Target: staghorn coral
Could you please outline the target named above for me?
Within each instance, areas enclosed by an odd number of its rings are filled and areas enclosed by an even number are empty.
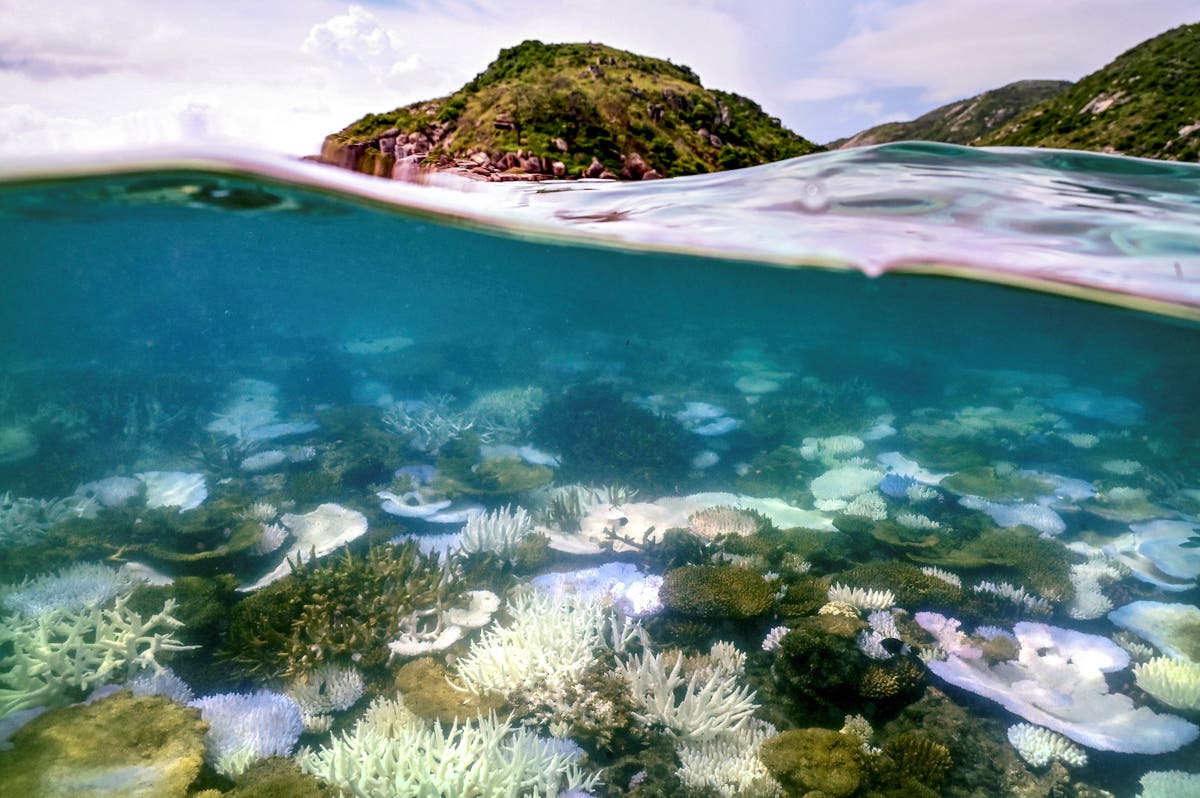
[[[419,795],[428,798],[504,798],[515,795],[555,796],[565,791],[590,791],[598,781],[596,775],[584,773],[575,762],[577,755],[554,740],[542,738],[523,728],[514,728],[510,721],[497,721],[495,715],[446,727],[419,719],[398,700],[376,698],[355,726],[319,750],[302,749],[296,756],[302,770],[357,798],[388,798],[399,795]]]
[[[423,555],[414,541],[407,541],[401,545],[372,547],[364,556],[350,553],[318,563],[295,563],[289,575],[249,595],[234,607],[222,653],[246,672],[270,677],[301,675],[329,662],[368,668],[382,663],[388,655],[387,643],[399,637],[412,622],[439,623],[443,611],[459,601],[463,590],[454,573],[440,565],[438,555]]]
[[[681,765],[675,775],[686,789],[696,791],[710,790],[721,798],[780,798],[783,794],[780,785],[772,778],[758,756],[758,748],[765,739],[776,734],[776,728],[762,721],[752,721],[745,726],[731,733],[703,741],[682,741],[676,750]]]
[[[671,733],[692,741],[708,740],[741,728],[759,706],[754,702],[755,692],[751,687],[739,685],[740,670],[730,670],[730,663],[713,660],[711,668],[699,668],[686,677],[683,671],[685,656],[675,652],[673,664],[667,665],[671,655],[646,652],[621,661],[619,667],[630,683],[631,693],[643,711],[639,717],[645,722],[663,725]]]
[[[145,618],[127,607],[128,597],[117,595],[111,607],[93,606],[78,610],[54,609],[30,618],[12,614],[0,621],[0,645],[8,651],[0,666],[0,717],[26,708],[67,704],[71,692],[85,692],[114,681],[121,681],[144,669],[161,670],[157,657],[163,653],[187,649],[171,633],[183,624],[171,615],[176,603],[168,599],[159,612]]]

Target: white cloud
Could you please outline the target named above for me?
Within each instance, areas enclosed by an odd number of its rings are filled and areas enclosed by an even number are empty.
[[[791,101],[806,102],[836,99],[849,97],[862,89],[860,80],[834,77],[809,77],[789,81],[784,87],[781,93],[782,98]]]
[[[856,31],[826,54],[820,74],[831,79],[861,80],[867,86],[917,87],[928,102],[943,103],[1024,78],[1076,79],[1104,65],[1123,50],[1196,16],[1195,0],[1158,0],[1153,3],[1124,0],[925,0],[898,5],[885,5],[872,0],[856,10]]]
[[[342,66],[361,66],[379,79],[394,78],[414,72],[421,64],[420,56],[415,53],[406,53],[403,41],[395,31],[384,26],[375,15],[358,5],[351,5],[345,14],[340,14],[312,27],[301,46],[302,52],[331,60]]]

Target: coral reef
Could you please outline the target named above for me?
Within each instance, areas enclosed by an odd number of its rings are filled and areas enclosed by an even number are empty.
[[[374,546],[364,556],[350,553],[319,563],[295,563],[291,574],[247,596],[233,608],[222,653],[247,673],[265,676],[300,675],[329,662],[367,668],[381,664],[388,656],[387,643],[404,633],[407,621],[428,618],[435,624],[463,592],[456,576],[439,562],[437,555],[423,555],[413,540],[398,546]]]
[[[171,632],[182,624],[171,614],[175,603],[169,599],[157,613],[145,618],[127,607],[128,598],[118,595],[110,606],[91,606],[79,610],[53,609],[32,617],[9,615],[0,624],[0,644],[8,653],[0,664],[0,717],[31,707],[61,705],[67,703],[72,693],[82,693],[114,681],[120,681],[144,669],[160,670],[162,665],[157,658],[164,653],[185,649]]]
[[[758,572],[739,566],[709,566],[693,565],[674,569],[666,573],[660,592],[660,599],[666,608],[682,615],[706,619],[745,619],[765,614],[773,606],[775,590]]]
[[[1082,767],[1087,764],[1087,757],[1085,752],[1062,735],[1045,728],[1026,723],[1020,723],[1009,727],[1006,737],[1024,760],[1035,767],[1044,767],[1052,761],[1059,761],[1071,766]]]
[[[205,725],[196,710],[185,708],[162,697],[134,697],[125,691],[92,703],[50,711],[33,720],[13,736],[13,750],[0,751],[0,793],[12,796],[51,796],[118,795],[133,798],[183,798],[203,766]]]
[[[699,448],[694,439],[679,423],[658,416],[624,399],[611,387],[601,384],[572,386],[560,395],[548,399],[532,422],[534,439],[562,455],[561,478],[587,483],[627,482],[649,490],[672,488],[683,481]]]
[[[289,756],[305,726],[300,706],[289,696],[267,691],[260,691],[253,694],[228,693],[208,696],[193,701],[188,705],[199,710],[202,718],[208,725],[205,740],[207,760],[218,773],[234,779],[256,761],[273,756]]]
[[[1158,657],[1146,662],[1135,665],[1133,669],[1136,682],[1139,687],[1163,703],[1178,709],[1195,712],[1200,710],[1200,663],[1167,657]]]
[[[764,766],[783,787],[789,796],[801,796],[815,792],[834,798],[845,798],[856,793],[866,777],[862,748],[858,738],[820,727],[785,731],[767,739],[761,745],[759,755]]]
[[[468,795],[483,798],[500,798],[513,795],[556,795],[570,790],[589,791],[597,783],[597,776],[584,773],[575,762],[576,755],[560,742],[543,738],[492,716],[445,727],[419,719],[399,701],[379,698],[372,702],[365,715],[345,734],[333,738],[326,747],[317,750],[303,749],[297,756],[301,769],[357,798],[386,798],[398,795],[420,795],[432,798],[457,798]]]

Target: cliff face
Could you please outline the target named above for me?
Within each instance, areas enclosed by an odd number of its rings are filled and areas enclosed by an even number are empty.
[[[1026,80],[1017,82],[939,107],[911,121],[886,123],[862,131],[849,138],[836,140],[825,145],[831,149],[845,148],[908,140],[934,141],[965,145],[978,144],[981,139],[1039,103],[1058,94],[1072,85],[1069,81]]]
[[[979,142],[992,145],[1060,147],[1115,152],[1142,157],[1195,161],[1200,157],[1200,23],[1175,28],[1129,50],[1098,71],[1087,76],[1063,92],[1040,103]]]
[[[325,139],[320,161],[378,176],[407,177],[425,168],[451,169],[479,178],[498,180],[555,177],[606,177],[640,179],[691,174],[765,163],[817,151],[822,148],[788,130],[752,101],[735,94],[704,88],[690,68],[596,44],[544,44],[530,40],[502,52],[487,69],[450,96],[366,116]]]

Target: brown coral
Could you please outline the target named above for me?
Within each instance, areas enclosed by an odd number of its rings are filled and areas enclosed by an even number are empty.
[[[659,595],[665,607],[683,615],[704,618],[744,619],[764,614],[773,606],[775,590],[761,575],[750,569],[739,566],[685,566],[667,572]]]
[[[884,752],[894,760],[901,775],[913,781],[935,787],[942,783],[952,764],[952,760],[948,748],[919,733],[905,732],[890,739],[884,746]]]

